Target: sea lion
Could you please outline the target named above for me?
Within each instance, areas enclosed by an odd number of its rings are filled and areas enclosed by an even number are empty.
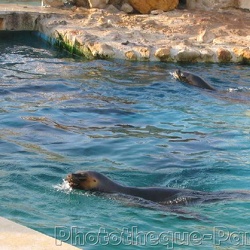
[[[118,193],[131,196],[142,198],[149,201],[158,203],[162,205],[183,205],[194,202],[198,202],[202,203],[227,199],[228,200],[240,198],[243,195],[249,197],[249,191],[235,192],[209,192],[197,191],[189,189],[181,189],[162,187],[130,187],[121,185],[115,182],[104,175],[98,172],[92,171],[84,171],[82,172],[72,173],[67,175],[66,180],[73,189],[79,189],[89,191],[99,192],[104,193]]]
[[[184,82],[197,87],[214,91],[217,90],[214,88],[206,82],[203,79],[196,75],[189,72],[182,71],[178,69],[173,74],[174,78],[182,82]]]

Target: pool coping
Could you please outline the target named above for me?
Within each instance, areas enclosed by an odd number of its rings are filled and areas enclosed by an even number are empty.
[[[51,237],[29,228],[14,222],[0,216],[0,238],[1,250],[35,250],[79,250],[79,248],[70,245],[64,242],[59,241]]]

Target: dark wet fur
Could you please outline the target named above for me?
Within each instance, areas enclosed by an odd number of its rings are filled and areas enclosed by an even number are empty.
[[[131,187],[123,186],[113,181],[100,173],[91,171],[82,172],[68,175],[66,180],[68,180],[72,188],[81,189],[85,190],[78,184],[88,179],[88,173],[98,179],[101,184],[102,185],[95,188],[87,190],[95,192],[98,194],[110,194],[118,199],[124,197],[131,203],[137,206],[157,210],[169,212],[184,215],[189,215],[193,218],[198,219],[202,217],[190,211],[186,211],[184,208],[194,204],[204,204],[214,202],[226,201],[241,200],[250,200],[250,191],[238,190],[240,191],[227,191],[209,192],[197,191],[189,189],[179,189],[163,187]]]
[[[190,85],[195,86],[201,88],[210,90],[215,91],[216,89],[214,88],[206,82],[200,77],[194,74],[187,72],[179,70],[176,70],[173,74],[174,78],[182,82],[184,82]]]

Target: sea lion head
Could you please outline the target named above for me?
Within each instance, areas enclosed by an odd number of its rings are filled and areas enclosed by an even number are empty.
[[[71,173],[67,175],[66,179],[71,187],[75,189],[79,189],[89,191],[111,192],[113,192],[111,188],[115,183],[108,178],[102,174],[94,171],[82,171],[75,173]]]
[[[182,72],[182,71],[178,69],[179,70],[176,70],[173,74],[174,78],[180,81],[184,82],[188,82],[188,79],[187,78],[189,74],[185,72]]]

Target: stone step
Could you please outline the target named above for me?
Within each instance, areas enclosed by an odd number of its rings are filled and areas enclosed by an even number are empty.
[[[78,250],[80,249],[65,243],[60,241],[60,242],[53,238],[31,229],[4,218],[0,216],[0,249],[3,250],[60,250]]]

